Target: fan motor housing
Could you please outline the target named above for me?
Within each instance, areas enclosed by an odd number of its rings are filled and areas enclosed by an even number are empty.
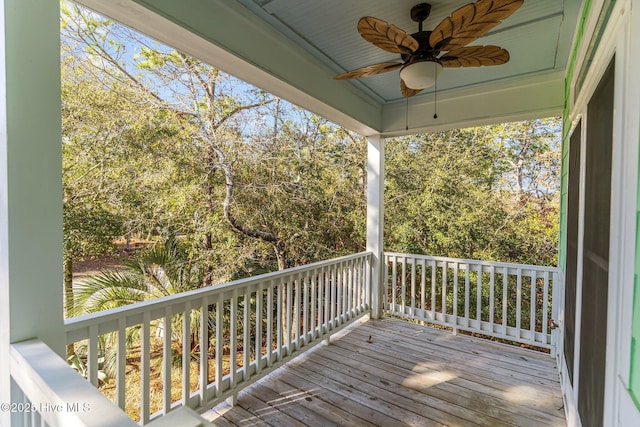
[[[411,53],[402,53],[401,57],[404,62],[410,61],[413,62],[423,60],[433,60],[439,55],[440,51],[434,51],[431,47],[429,43],[429,38],[432,31],[420,31],[410,35],[418,42],[419,46],[415,52]]]

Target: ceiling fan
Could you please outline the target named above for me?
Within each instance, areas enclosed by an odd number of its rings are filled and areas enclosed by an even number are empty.
[[[479,0],[474,3],[467,4],[454,11],[431,31],[423,30],[423,22],[431,13],[431,4],[421,3],[411,8],[411,19],[418,23],[418,32],[409,35],[401,29],[382,20],[369,16],[360,19],[357,26],[359,32],[365,40],[384,50],[400,54],[402,62],[396,61],[384,62],[363,67],[334,76],[337,80],[367,77],[400,69],[400,83],[402,95],[406,97],[412,96],[433,85],[443,68],[488,66],[505,64],[510,58],[507,50],[497,46],[465,46],[487,32],[516,11],[522,4],[524,0]]]

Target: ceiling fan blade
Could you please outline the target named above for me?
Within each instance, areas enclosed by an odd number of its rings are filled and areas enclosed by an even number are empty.
[[[448,52],[437,60],[442,66],[450,68],[463,67],[472,67],[485,66],[500,65],[509,61],[510,57],[508,51],[497,46],[489,45],[487,46],[470,46],[457,49]]]
[[[437,50],[448,51],[465,46],[486,33],[512,14],[522,5],[524,0],[478,0],[477,2],[465,5],[453,12],[451,16],[444,19],[432,32],[429,39],[430,45]]]
[[[384,50],[395,53],[412,53],[418,49],[419,43],[411,36],[401,29],[382,20],[367,16],[360,19],[357,26],[359,32],[364,39]]]
[[[405,82],[401,79],[400,80],[400,86],[402,94],[405,98],[413,96],[421,92],[423,90],[421,89],[413,89],[406,86]]]
[[[384,73],[395,70],[401,67],[404,64],[400,62],[395,62],[385,62],[371,65],[363,67],[344,73],[335,76],[334,79],[337,80],[358,78],[371,76]]]

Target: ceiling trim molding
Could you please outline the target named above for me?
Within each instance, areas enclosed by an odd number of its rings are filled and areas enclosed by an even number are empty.
[[[409,101],[409,112],[407,121],[407,106],[405,101],[385,105],[383,112],[383,136],[394,136],[484,125],[553,116],[562,114],[564,102],[564,72],[556,72],[543,75],[527,77],[437,95],[437,110],[438,118],[434,120],[434,96],[421,97],[418,104]]]

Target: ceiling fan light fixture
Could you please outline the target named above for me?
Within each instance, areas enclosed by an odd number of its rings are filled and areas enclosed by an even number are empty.
[[[405,66],[400,72],[400,77],[408,88],[419,90],[420,89],[424,89],[434,85],[443,68],[442,64],[432,61],[421,61],[419,62],[414,62]]]

